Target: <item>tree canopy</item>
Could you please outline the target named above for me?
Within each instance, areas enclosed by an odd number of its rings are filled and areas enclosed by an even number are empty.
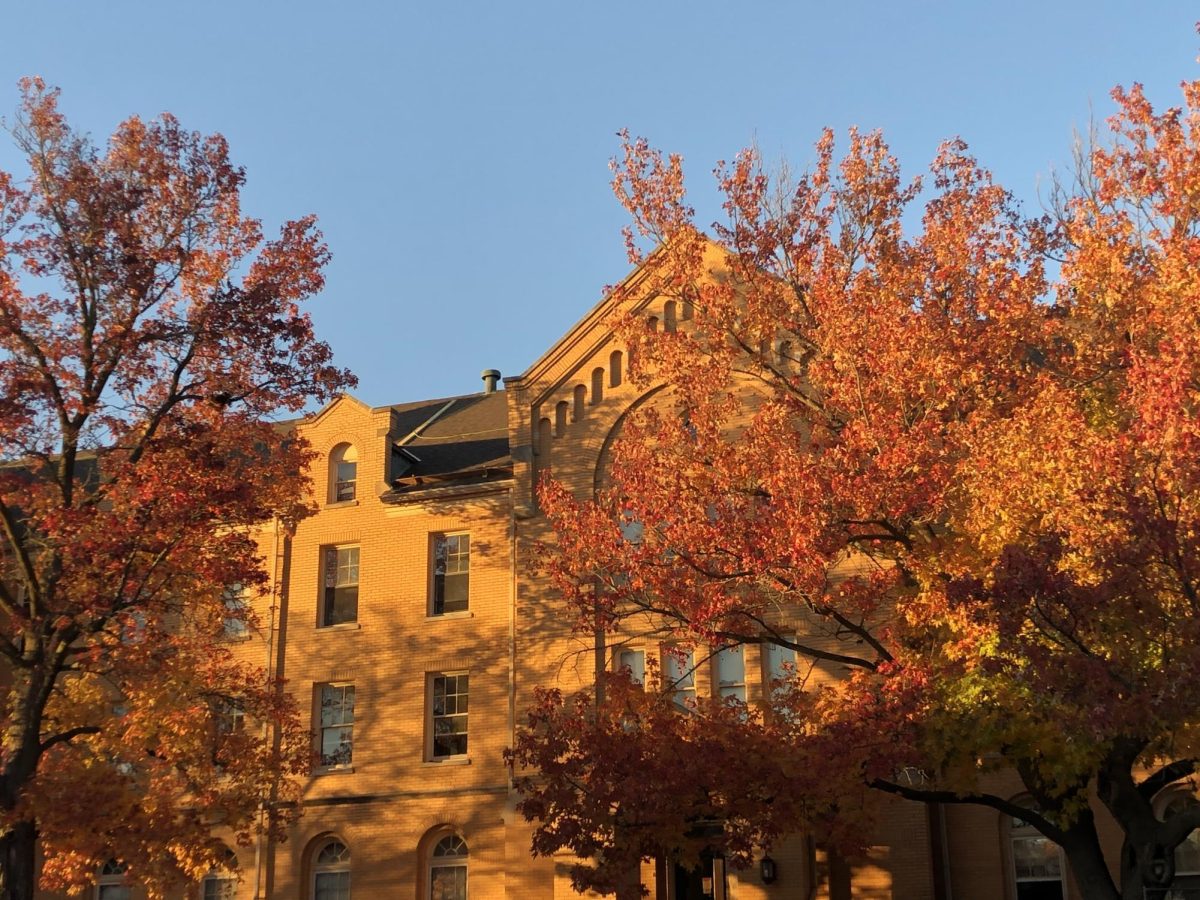
[[[0,697],[0,897],[30,898],[36,885],[80,889],[111,859],[157,896],[171,883],[198,877],[225,860],[211,833],[215,825],[247,842],[256,829],[279,833],[289,813],[289,774],[308,767],[310,748],[290,700],[259,664],[237,660],[223,634],[262,624],[242,605],[228,602],[231,590],[252,597],[269,583],[253,529],[302,517],[307,449],[273,425],[272,417],[330,397],[353,378],[331,364],[330,349],[316,338],[302,303],[320,290],[328,252],[311,216],[287,223],[272,241],[239,206],[244,172],[231,163],[224,139],[186,131],[171,115],[124,121],[102,149],[70,127],[57,105],[58,92],[28,78],[11,133],[29,169],[0,176]]]
[[[958,140],[944,144],[925,179],[905,180],[881,135],[852,132],[839,160],[831,132],[820,137],[812,170],[789,185],[768,177],[753,150],[717,170],[726,218],[703,234],[686,202],[681,161],[628,138],[613,184],[634,221],[626,236],[634,263],[653,245],[651,291],[689,304],[695,315],[675,331],[651,333],[636,316],[619,324],[643,386],[667,384],[669,398],[631,419],[614,450],[610,487],[584,498],[549,480],[539,494],[557,535],[542,562],[586,629],[627,630],[649,621],[674,640],[710,648],[747,643],[784,646],[797,655],[797,670],[777,704],[698,701],[692,715],[672,714],[669,700],[616,674],[576,697],[543,691],[510,758],[524,770],[522,811],[538,822],[534,851],[578,853],[577,884],[614,888],[635,859],[715,844],[738,864],[785,833],[807,829],[844,848],[868,841],[878,798],[891,794],[929,802],[982,804],[1025,820],[1062,846],[1086,897],[1134,897],[1171,881],[1173,849],[1200,823],[1200,806],[1162,817],[1154,795],[1196,773],[1200,656],[1200,86],[1185,83],[1183,107],[1156,112],[1138,87],[1113,93],[1120,109],[1081,160],[1076,184],[1058,193],[1051,214],[1028,217]],[[1126,841],[1113,879],[1100,852],[1091,795],[1115,818]],[[989,775],[1015,771],[1033,804],[987,793]],[[844,677],[822,684],[807,677],[814,665],[837,668]],[[807,623],[796,635],[779,626],[781,609]]]

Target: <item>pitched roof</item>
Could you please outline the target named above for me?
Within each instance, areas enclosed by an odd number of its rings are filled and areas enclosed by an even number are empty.
[[[508,439],[507,399],[505,392],[497,391],[393,405],[389,407],[397,418],[397,438],[391,451],[400,458],[393,490],[384,495],[384,499],[435,484],[453,483],[457,484],[511,477],[512,462]]]

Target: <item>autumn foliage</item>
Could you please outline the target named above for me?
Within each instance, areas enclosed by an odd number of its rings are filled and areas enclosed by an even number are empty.
[[[698,648],[771,643],[795,650],[798,670],[780,703],[735,707],[701,700],[691,715],[674,714],[656,689],[640,690],[619,674],[576,698],[545,691],[511,757],[525,771],[523,812],[539,821],[534,850],[579,853],[578,884],[614,888],[637,858],[722,849],[739,864],[784,833],[805,829],[847,850],[868,840],[879,798],[888,794],[932,802],[982,804],[1027,821],[1064,848],[1085,897],[1134,897],[1171,881],[1173,849],[1200,823],[1200,806],[1160,819],[1159,791],[1195,776],[1200,712],[1200,430],[1200,81],[1184,85],[1184,108],[1155,112],[1138,87],[1114,93],[1119,109],[1050,215],[1028,218],[957,140],[943,146],[925,180],[906,181],[880,135],[852,133],[839,160],[831,133],[820,138],[812,170],[791,185],[769,179],[752,151],[717,169],[727,218],[703,235],[685,198],[681,163],[632,140],[615,166],[617,194],[633,216],[629,252],[651,272],[651,290],[695,311],[676,331],[651,333],[637,315],[620,324],[642,385],[668,388],[626,427],[614,454],[610,487],[584,498],[548,481],[540,499],[558,534],[543,563],[586,630],[600,625],[616,639],[642,629]],[[1114,880],[1102,858],[1089,795],[1112,814],[1126,840]],[[1017,773],[1032,804],[988,792],[998,771]],[[819,686],[813,667],[840,675]],[[803,621],[795,636],[780,623]]]
[[[236,584],[252,599],[268,582],[252,529],[304,516],[302,471],[309,453],[274,426],[269,417],[327,397],[351,380],[335,367],[299,304],[319,290],[328,253],[311,217],[285,224],[279,237],[265,242],[259,224],[239,208],[243,172],[230,162],[225,140],[185,131],[172,116],[124,121],[102,149],[71,129],[57,106],[57,93],[34,78],[23,83],[23,104],[11,130],[29,170],[0,176],[0,697],[0,897],[29,898],[39,877],[44,888],[82,888],[113,858],[156,897],[171,884],[195,879],[223,860],[212,829],[246,843],[257,829],[278,834],[294,810],[295,789],[287,777],[309,765],[309,744],[288,697],[260,666],[236,661],[226,634],[269,625],[223,599]]]

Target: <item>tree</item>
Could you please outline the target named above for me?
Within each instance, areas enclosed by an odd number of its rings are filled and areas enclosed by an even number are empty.
[[[267,582],[252,529],[304,515],[306,447],[286,437],[268,417],[327,397],[353,379],[331,363],[300,304],[319,290],[328,253],[311,217],[286,223],[278,240],[264,242],[259,224],[239,209],[243,171],[231,164],[224,139],[188,132],[171,116],[123,122],[102,151],[70,127],[57,107],[57,91],[29,78],[12,133],[29,166],[25,178],[0,171],[0,725],[0,897],[29,900],[38,884],[78,889],[93,879],[100,865],[115,858],[155,896],[181,878],[195,878],[222,861],[210,831],[217,824],[246,841],[255,830],[280,833],[294,788],[285,777],[308,766],[310,750],[289,697],[258,667],[238,662],[221,638],[223,622],[248,615],[222,599],[234,584],[252,592]]]
[[[846,155],[835,165],[832,135],[821,137],[813,170],[787,191],[767,179],[753,151],[717,170],[728,219],[705,238],[685,201],[681,163],[627,139],[614,186],[635,221],[627,240],[636,263],[643,238],[656,242],[650,290],[691,305],[695,319],[674,333],[651,334],[632,317],[621,324],[643,384],[668,384],[670,397],[628,424],[613,456],[611,487],[583,499],[550,480],[539,495],[558,537],[543,563],[585,628],[628,629],[634,617],[700,646],[771,643],[799,656],[783,712],[700,702],[692,716],[671,715],[662,698],[617,676],[574,698],[543,691],[510,758],[533,775],[522,781],[524,814],[539,821],[535,852],[567,848],[588,859],[575,880],[612,889],[635,859],[716,842],[738,863],[782,833],[809,827],[842,847],[866,840],[876,797],[984,805],[1025,820],[1064,849],[1085,897],[1131,899],[1173,880],[1173,851],[1200,823],[1200,805],[1159,819],[1154,795],[1196,775],[1200,663],[1200,81],[1184,85],[1185,107],[1156,114],[1138,87],[1118,92],[1108,139],[1086,154],[1077,189],[1049,216],[1030,220],[955,140],[939,151],[929,184],[906,183],[880,135],[851,133]],[[1090,796],[1111,813],[1125,839],[1114,880],[1102,855]],[[996,771],[1016,772],[1033,802],[1022,805],[985,789]],[[807,634],[784,634],[773,611],[783,607],[807,618]],[[842,669],[836,685],[804,688],[812,665]],[[664,760],[689,762],[684,785]]]

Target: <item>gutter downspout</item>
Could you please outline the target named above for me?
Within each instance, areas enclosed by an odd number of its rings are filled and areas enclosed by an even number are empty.
[[[508,716],[509,746],[516,746],[516,661],[517,657],[516,636],[516,618],[518,597],[517,556],[518,521],[515,512],[515,502],[514,489],[510,487],[509,492],[510,514],[510,598],[508,619],[509,633]],[[508,774],[508,784],[510,795],[515,785],[511,767]]]
[[[270,612],[265,650],[266,654],[266,672],[268,684],[271,679],[274,666],[273,650],[279,573],[279,520],[277,516],[273,521],[272,551],[271,555],[272,565],[270,588]],[[255,900],[262,900],[263,896],[261,891],[263,859],[263,827],[265,823],[265,809],[260,806],[259,815],[259,827],[255,843],[255,862],[254,895]],[[266,740],[268,727],[265,722],[262,727],[262,737]]]

